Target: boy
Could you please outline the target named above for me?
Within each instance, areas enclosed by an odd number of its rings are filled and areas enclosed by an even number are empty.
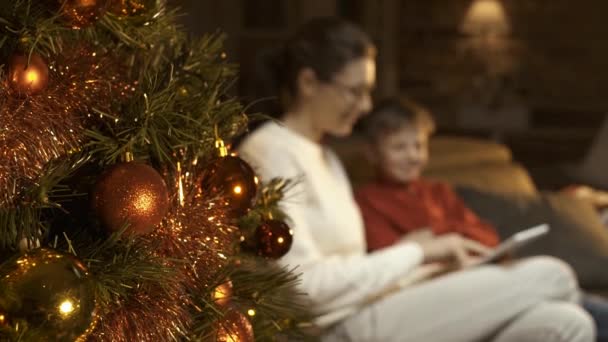
[[[489,224],[484,222],[471,211],[448,184],[427,180],[420,177],[429,158],[428,141],[434,130],[434,121],[426,109],[408,101],[389,99],[378,104],[370,114],[360,124],[369,143],[369,159],[376,166],[377,180],[361,187],[356,191],[355,197],[364,219],[368,251],[372,251],[389,246],[406,236],[413,239],[430,239],[437,235],[448,233],[457,233],[490,247],[499,244],[499,238],[494,228]],[[598,331],[597,342],[608,342],[608,302],[602,298],[586,295],[581,297],[583,306],[594,318]]]
[[[498,244],[499,238],[493,227],[482,221],[469,209],[448,184],[422,179],[420,176],[428,160],[428,140],[434,129],[433,119],[425,109],[410,102],[391,99],[378,104],[372,113],[360,123],[369,142],[369,156],[377,171],[377,180],[358,189],[355,195],[365,221],[367,244],[370,251],[389,246],[408,234],[420,237],[438,235],[446,233],[458,233],[469,239],[478,241],[487,246],[494,246]]]

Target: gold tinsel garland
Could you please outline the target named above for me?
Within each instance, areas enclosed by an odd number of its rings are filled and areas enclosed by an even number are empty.
[[[120,65],[109,56],[100,56],[88,48],[80,47],[53,58],[49,65],[50,74],[47,88],[38,94],[24,97],[5,82],[0,82],[0,207],[9,207],[15,205],[23,191],[36,182],[46,164],[52,160],[78,150],[83,144],[85,127],[88,121],[99,117],[94,108],[100,112],[111,112],[111,104],[120,99],[128,96],[136,90],[136,83],[131,83],[125,80]]]

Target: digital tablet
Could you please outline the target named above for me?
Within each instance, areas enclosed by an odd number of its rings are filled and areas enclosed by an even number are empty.
[[[550,230],[548,224],[540,224],[542,225],[535,226],[516,233],[496,247],[486,256],[474,264],[485,264],[494,262],[539,238],[547,234]]]

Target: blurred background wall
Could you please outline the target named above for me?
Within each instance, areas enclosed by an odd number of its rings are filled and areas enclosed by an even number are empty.
[[[375,96],[406,95],[430,107],[439,121],[439,133],[466,134],[490,138],[508,144],[516,158],[533,170],[582,161],[598,132],[608,108],[608,97],[604,94],[608,77],[608,28],[604,17],[608,10],[608,2],[604,0],[458,0],[176,0],[188,14],[182,21],[196,35],[220,29],[228,35],[226,50],[229,59],[241,65],[241,77],[237,91],[244,101],[250,101],[255,54],[278,43],[297,26],[314,16],[337,15],[356,22],[372,35],[379,48],[378,65],[378,87]]]

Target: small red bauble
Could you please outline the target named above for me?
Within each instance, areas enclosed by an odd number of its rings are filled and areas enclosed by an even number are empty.
[[[268,220],[263,222],[256,230],[255,235],[255,239],[257,247],[257,251],[258,255],[268,258],[277,259],[285,255],[290,250],[293,240],[293,232],[287,224],[281,221],[275,220]]]

